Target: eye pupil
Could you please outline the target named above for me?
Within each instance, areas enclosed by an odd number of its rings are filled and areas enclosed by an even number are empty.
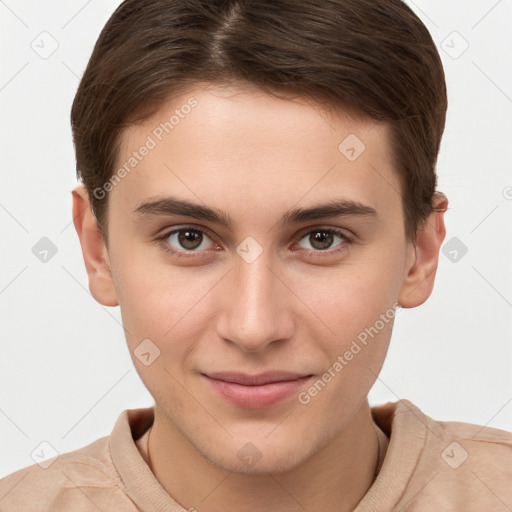
[[[197,231],[189,229],[184,229],[179,232],[178,239],[179,243],[186,249],[194,249],[200,246],[202,239],[202,234]]]
[[[325,249],[331,246],[333,242],[333,233],[326,231],[317,231],[309,237],[311,242],[312,242],[312,246],[316,249]],[[316,246],[317,243],[321,246]]]

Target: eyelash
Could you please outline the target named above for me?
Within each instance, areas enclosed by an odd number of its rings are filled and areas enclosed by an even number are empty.
[[[184,225],[166,232],[154,239],[161,244],[164,250],[180,258],[183,257],[196,257],[200,256],[205,252],[210,252],[213,250],[203,251],[178,251],[173,249],[167,241],[170,236],[176,233],[189,229],[206,236],[211,239],[214,238],[203,228],[192,225]],[[346,234],[346,232],[335,228],[327,228],[320,227],[311,229],[299,237],[298,241],[313,233],[320,232],[331,233],[345,240],[344,243],[340,244],[336,249],[318,250],[314,250],[306,251],[311,255],[321,255],[331,256],[334,254],[347,250],[348,246],[354,244],[354,238]]]

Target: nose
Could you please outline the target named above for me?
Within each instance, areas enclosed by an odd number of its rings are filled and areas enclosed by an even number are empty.
[[[219,337],[236,345],[245,352],[261,352],[271,345],[291,338],[295,328],[293,309],[296,305],[293,301],[293,294],[287,287],[278,269],[274,269],[275,265],[271,265],[272,256],[264,251],[256,260],[249,263],[236,256],[233,269],[228,275],[222,291],[223,297],[221,301],[222,312],[217,327]]]

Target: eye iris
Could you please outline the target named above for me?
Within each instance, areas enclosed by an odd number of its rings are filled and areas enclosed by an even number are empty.
[[[192,230],[188,229],[184,229],[179,232],[178,236],[178,240],[182,247],[189,249],[194,249],[201,245],[202,239],[202,233]]]
[[[325,249],[331,246],[333,242],[333,233],[325,231],[318,231],[311,235],[310,236],[310,241],[312,242],[312,246],[318,249]],[[321,246],[314,246],[318,243]]]

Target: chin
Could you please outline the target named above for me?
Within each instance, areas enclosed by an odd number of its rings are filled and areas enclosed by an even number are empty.
[[[308,438],[308,444],[299,439],[299,435],[294,436],[288,435],[287,440],[277,438],[271,441],[258,439],[245,442],[234,442],[228,445],[217,444],[213,450],[212,445],[195,447],[209,462],[230,472],[247,475],[256,475],[284,473],[293,470],[304,462],[321,447]]]

